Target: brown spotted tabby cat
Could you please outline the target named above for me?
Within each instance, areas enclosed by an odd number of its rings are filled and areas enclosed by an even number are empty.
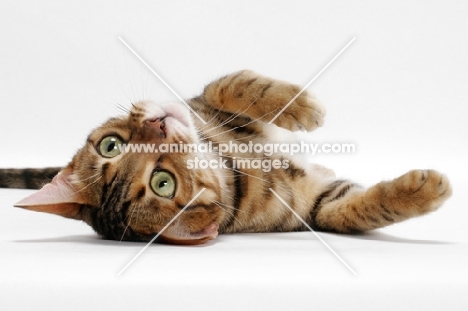
[[[301,90],[298,86],[264,77],[250,71],[242,71],[224,77],[208,85],[202,95],[187,101],[191,108],[208,123],[206,125],[183,105],[177,103],[158,105],[144,101],[134,104],[128,115],[112,118],[91,133],[83,147],[76,154],[68,166],[62,169],[30,170],[1,170],[0,187],[38,188],[43,181],[58,173],[49,184],[15,205],[31,210],[51,213],[87,222],[98,234],[107,239],[134,241],[149,241],[167,225],[202,189],[206,188],[159,237],[166,242],[181,244],[199,244],[215,238],[220,233],[290,231],[308,230],[301,222],[272,192],[270,187],[315,230],[345,233],[361,232],[385,226],[434,211],[452,194],[447,178],[434,170],[419,170],[411,171],[392,181],[381,182],[367,189],[349,181],[336,179],[332,171],[316,165],[302,167],[296,162],[281,155],[272,155],[269,159],[289,164],[267,172],[257,168],[242,168],[234,166],[236,159],[265,159],[265,155],[253,152],[248,154],[232,151],[221,156],[227,167],[195,169],[187,167],[194,159],[219,160],[218,153],[121,152],[118,147],[123,144],[202,143],[212,142],[214,146],[224,143],[264,143],[275,140],[278,127],[293,131],[303,130],[311,131],[322,125],[325,111],[315,97],[304,92],[273,122],[276,126],[267,123]]]

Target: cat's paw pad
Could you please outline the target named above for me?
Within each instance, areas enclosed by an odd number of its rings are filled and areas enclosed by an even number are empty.
[[[324,119],[326,113],[325,109],[320,102],[316,99],[314,95],[309,93],[306,91],[302,92],[291,104],[290,101],[300,92],[300,88],[296,86],[292,86],[288,91],[289,97],[285,96],[284,98],[290,98],[284,105],[289,104],[285,110],[275,119],[274,123],[279,126],[295,132],[299,130],[306,131],[311,131],[323,125]]]
[[[450,184],[446,176],[434,170],[413,170],[395,180],[394,185],[396,200],[400,200],[401,203],[407,206],[415,208],[420,213],[424,213],[432,211],[436,209],[448,198],[449,198],[452,192]]]

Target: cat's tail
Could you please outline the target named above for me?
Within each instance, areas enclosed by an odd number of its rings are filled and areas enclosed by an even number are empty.
[[[62,168],[58,167],[51,167],[47,168],[33,168],[11,169],[0,169],[0,188],[9,188],[32,189],[38,189],[42,188],[45,184],[50,182],[53,178]]]

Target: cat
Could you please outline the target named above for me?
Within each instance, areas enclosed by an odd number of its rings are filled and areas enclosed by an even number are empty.
[[[434,170],[413,170],[391,181],[384,181],[366,189],[353,182],[336,178],[333,171],[318,165],[305,166],[281,154],[266,155],[261,153],[232,150],[221,155],[217,152],[124,152],[121,146],[151,144],[156,147],[166,144],[194,144],[209,143],[216,147],[225,144],[264,144],[275,140],[275,131],[278,127],[292,131],[312,131],[323,124],[325,110],[315,96],[303,91],[270,125],[269,122],[302,90],[299,86],[262,76],[246,69],[223,77],[207,85],[202,94],[187,101],[193,113],[182,103],[157,104],[147,101],[135,102],[125,115],[112,118],[90,133],[84,145],[65,168],[1,170],[0,187],[40,188],[37,192],[14,205],[30,210],[50,213],[87,222],[102,238],[124,241],[149,241],[159,233],[158,241],[177,244],[201,244],[213,239],[220,233],[259,232],[284,232],[308,230],[297,215],[315,230],[342,233],[357,233],[379,228],[436,210],[452,194],[448,178]],[[240,159],[267,160],[276,164],[269,172],[261,168],[238,167],[235,162]],[[194,163],[221,163],[216,167],[195,168]],[[164,231],[160,232],[183,209],[185,210]],[[41,183],[55,175],[52,179],[40,189]],[[285,204],[295,211],[296,216]]]

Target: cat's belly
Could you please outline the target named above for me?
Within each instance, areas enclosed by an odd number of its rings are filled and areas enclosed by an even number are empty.
[[[279,127],[273,124],[263,123],[263,127],[264,135],[266,135],[269,143],[273,142],[277,144],[286,145],[284,150],[291,150],[291,144],[300,144],[304,139],[304,133],[300,132],[293,132]],[[311,168],[310,160],[310,155],[306,153],[296,152],[294,154],[290,154],[294,152],[279,152],[275,154],[275,155],[284,157],[307,171]],[[278,148],[279,151],[282,148]]]

